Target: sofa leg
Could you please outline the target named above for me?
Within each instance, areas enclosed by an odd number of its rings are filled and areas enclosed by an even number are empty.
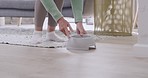
[[[34,24],[34,20],[36,19],[32,18],[32,24]]]
[[[19,17],[18,21],[17,22],[17,26],[20,26],[22,22],[22,17]]]
[[[92,17],[88,17],[87,19],[86,17],[86,24],[89,25],[93,25],[93,18]]]
[[[4,26],[5,24],[5,17],[0,17],[0,26]]]

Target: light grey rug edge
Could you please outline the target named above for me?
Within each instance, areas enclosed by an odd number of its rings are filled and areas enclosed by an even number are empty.
[[[0,44],[6,44],[13,45],[24,46],[33,47],[48,48],[64,48],[66,46],[66,42],[61,42],[47,41],[42,41],[42,43],[36,44],[31,43],[31,42],[30,38],[31,40],[31,35],[20,35],[22,36],[18,35],[8,35],[7,37],[7,34],[2,34],[4,35],[0,35]]]
[[[31,41],[32,34],[34,30],[33,29],[29,29],[17,27],[11,28],[13,27],[1,27],[0,30],[0,44],[5,44],[14,45],[23,46],[34,47],[49,48],[64,48],[66,46],[66,42],[59,42],[49,41],[43,40],[43,42],[39,44],[33,44],[29,41]],[[45,35],[46,31],[43,31],[43,39],[45,39]],[[57,33],[60,34],[62,33]],[[65,38],[64,36],[63,38]]]

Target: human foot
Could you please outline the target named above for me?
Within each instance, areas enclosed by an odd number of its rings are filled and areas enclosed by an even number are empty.
[[[31,43],[36,44],[38,44],[42,42],[42,31],[35,31],[34,30],[33,35],[31,39]]]
[[[60,37],[53,31],[54,32],[47,32],[46,36],[46,40],[58,42],[65,42],[66,40]]]

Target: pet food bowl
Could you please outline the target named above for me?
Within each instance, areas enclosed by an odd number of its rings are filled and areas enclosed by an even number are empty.
[[[67,42],[66,48],[69,50],[89,50],[93,48],[94,50],[96,47],[95,40],[93,39],[94,38],[87,34],[88,35],[85,35],[81,36],[76,34],[77,35],[72,35],[71,37]]]

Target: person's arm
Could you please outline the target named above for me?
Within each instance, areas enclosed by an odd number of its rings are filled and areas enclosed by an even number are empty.
[[[69,28],[71,32],[72,30],[72,29],[70,25],[64,18],[60,11],[58,9],[54,1],[55,0],[40,0],[43,5],[48,13],[50,13],[55,20],[56,20],[59,25],[59,27],[60,31],[64,33],[67,37],[70,37],[70,34],[68,28]]]
[[[82,18],[83,6],[83,0],[71,0],[72,7],[73,11],[74,19],[75,17],[75,22],[82,22]]]
[[[83,14],[82,16],[83,10],[83,0],[71,0],[72,7],[73,13],[77,27],[77,34],[80,34],[82,37],[85,33],[86,35],[86,32],[83,26],[82,22],[83,18],[82,19]]]
[[[63,18],[63,16],[59,10],[58,9],[54,1],[55,0],[40,0],[44,7],[45,7],[46,11],[48,11],[48,14],[49,12],[56,21],[58,21],[62,16]]]

